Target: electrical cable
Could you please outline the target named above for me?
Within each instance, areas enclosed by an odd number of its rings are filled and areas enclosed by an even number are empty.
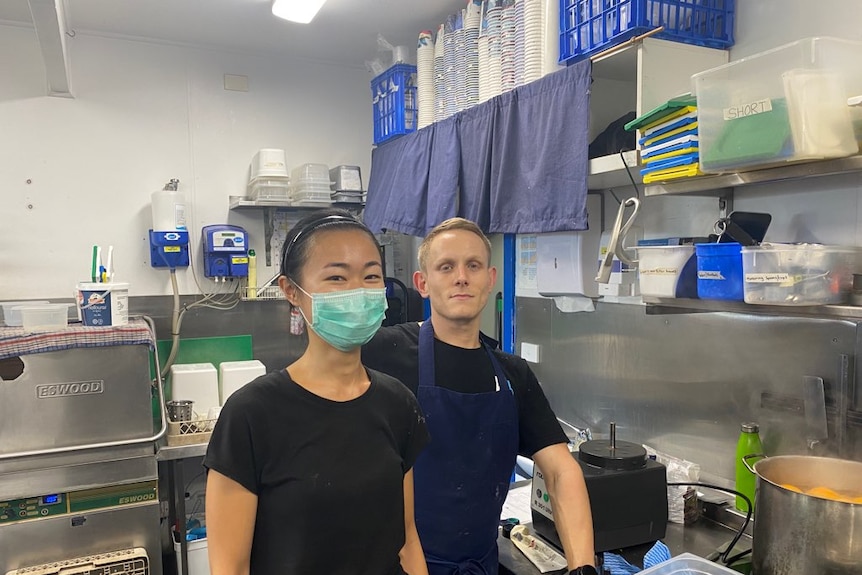
[[[748,550],[730,558],[729,557],[730,552],[739,540],[750,522],[753,510],[753,506],[751,501],[748,496],[738,491],[721,486],[710,484],[695,482],[668,482],[667,486],[688,486],[703,487],[729,493],[742,498],[746,503],[748,507],[745,519],[724,553],[719,554],[718,558],[726,565],[727,565],[747,554],[751,550]]]
[[[619,152],[620,157],[623,165],[629,178],[636,193],[636,197],[640,200],[639,189],[630,171],[624,156],[624,151],[621,149]]]

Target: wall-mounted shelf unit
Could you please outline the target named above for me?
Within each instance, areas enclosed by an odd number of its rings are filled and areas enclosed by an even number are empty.
[[[625,151],[622,159],[619,154],[600,157],[589,160],[588,190],[600,190],[613,188],[628,187],[632,185],[629,175],[626,171],[626,165],[631,176],[638,185],[642,184],[642,178],[640,174],[638,151]],[[625,158],[625,165],[622,163]]]
[[[241,196],[229,196],[229,209],[234,210],[252,208],[274,208],[296,210],[308,210],[321,209],[327,207],[334,207],[346,209],[362,209],[365,203],[340,202],[334,203],[328,206],[324,205],[305,206],[301,205],[295,205],[286,200],[253,200],[247,197]]]
[[[592,80],[590,102],[590,127],[588,138],[590,142],[612,122],[633,111],[639,116],[674,97],[691,90],[690,79],[692,74],[727,63],[729,54],[725,51],[652,38],[644,38],[643,41],[596,58],[592,65]],[[590,160],[588,186],[591,191],[632,186],[618,153]],[[638,185],[642,184],[638,151],[625,152],[626,163]]]
[[[647,306],[647,314],[705,312],[725,312],[790,316],[816,317],[833,319],[862,320],[862,307],[846,305],[792,306],[748,304],[743,302],[731,301],[678,298],[668,298],[649,296],[643,296],[643,301]]]
[[[794,164],[745,172],[696,177],[664,183],[645,185],[645,196],[655,196],[677,194],[716,196],[726,196],[729,189],[749,185],[782,181],[786,180],[825,176],[862,171],[862,154],[850,157]]]

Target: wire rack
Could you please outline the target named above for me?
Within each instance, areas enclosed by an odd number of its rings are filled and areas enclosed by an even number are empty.
[[[217,419],[198,419],[190,421],[182,421],[178,422],[172,421],[168,422],[167,442],[169,446],[175,446],[188,445],[208,442],[216,423]]]
[[[252,301],[259,300],[266,301],[283,300],[285,299],[284,295],[279,286],[268,286],[261,288],[249,287],[245,289],[245,293],[240,297],[244,301]]]

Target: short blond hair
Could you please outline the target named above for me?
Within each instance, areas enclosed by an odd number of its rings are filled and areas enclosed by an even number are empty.
[[[446,220],[435,227],[429,232],[423,240],[418,249],[418,262],[420,270],[426,271],[427,259],[431,244],[436,237],[443,233],[455,230],[463,230],[473,233],[479,237],[485,245],[487,252],[489,265],[491,258],[491,242],[478,226],[478,225],[471,221],[460,217],[454,217]]]

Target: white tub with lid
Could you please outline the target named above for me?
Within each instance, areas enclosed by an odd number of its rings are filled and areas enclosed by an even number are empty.
[[[696,293],[683,293],[681,280],[685,269],[690,260],[694,263],[694,245],[679,245],[677,246],[640,246],[636,247],[638,260],[638,272],[641,293],[645,296],[664,297],[696,297]]]

